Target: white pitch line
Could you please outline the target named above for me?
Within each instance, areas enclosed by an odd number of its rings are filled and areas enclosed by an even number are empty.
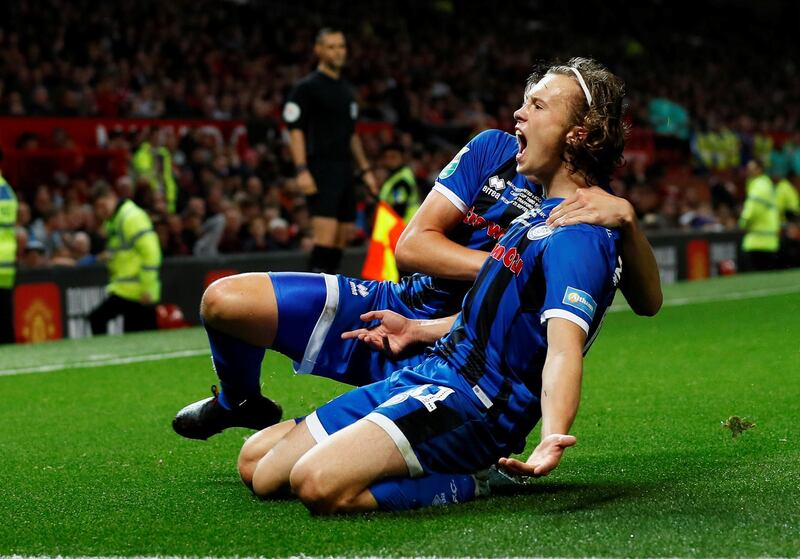
[[[211,352],[206,348],[204,349],[194,349],[171,352],[122,357],[102,358],[98,355],[90,356],[91,361],[53,363],[34,367],[28,367],[0,370],[0,377],[34,373],[45,373],[77,368],[94,368],[113,365],[124,365],[144,362],[207,355]],[[662,306],[667,307],[687,306],[687,305],[765,297],[784,294],[800,293],[800,285],[775,288],[765,288],[746,291],[740,291],[707,296],[684,297],[665,300]],[[630,311],[629,307],[625,304],[614,305],[609,309],[609,313]]]
[[[227,557],[187,556],[67,556],[63,555],[47,556],[0,555],[0,559],[268,559],[268,556],[257,556],[243,557],[239,556]],[[383,556],[316,556],[301,555],[297,556],[289,556],[282,559],[387,559]],[[420,557],[399,557],[393,559],[486,559],[492,556],[480,557],[418,556]],[[582,559],[578,558],[540,557],[509,557],[506,559]],[[585,559],[627,559],[620,557],[586,557]],[[800,555],[796,557],[771,557],[768,559],[800,559]],[[663,557],[661,558],[643,558],[646,559],[689,559],[677,557]],[[705,558],[709,559],[722,559],[720,558]]]
[[[95,368],[112,365],[123,365],[144,362],[208,355],[210,354],[210,350],[207,348],[203,349],[194,349],[163,353],[138,355],[122,357],[116,357],[109,359],[74,362],[68,362],[48,364],[39,366],[0,370],[0,376],[9,376],[33,373],[42,373],[53,372],[67,369],[86,368]]]
[[[668,299],[663,302],[663,307],[675,307],[706,303],[759,298],[783,294],[800,293],[800,285],[794,286],[787,286],[776,288],[767,288],[717,294],[715,295],[674,298]],[[617,304],[609,308],[609,312],[617,312],[628,311],[631,309],[625,304]]]

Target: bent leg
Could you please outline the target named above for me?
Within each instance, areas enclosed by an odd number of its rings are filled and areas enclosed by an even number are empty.
[[[203,294],[200,312],[206,326],[258,347],[267,348],[271,346],[276,334],[278,323],[278,315],[277,302],[271,278],[267,273],[246,273],[220,279],[212,283]]]
[[[266,498],[284,495],[289,486],[290,473],[298,460],[312,448],[316,443],[309,430],[305,420],[290,429],[265,456],[259,460],[252,477],[252,490],[259,498]]]
[[[375,510],[379,505],[368,488],[376,481],[387,477],[408,476],[408,468],[405,460],[392,439],[382,428],[368,420],[361,420],[337,432],[301,456],[291,470],[289,481],[292,490],[313,514],[326,514]]]
[[[238,470],[243,483],[252,489],[252,482],[256,467],[261,459],[271,450],[276,446],[278,442],[292,430],[297,423],[293,420],[287,420],[280,423],[259,431],[247,439],[243,445],[238,458],[237,463]]]

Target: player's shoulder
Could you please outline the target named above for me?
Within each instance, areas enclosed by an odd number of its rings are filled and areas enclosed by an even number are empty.
[[[488,129],[477,134],[469,143],[474,146],[480,146],[488,150],[502,150],[512,146],[516,152],[517,146],[517,142],[515,136],[498,129]]]
[[[564,245],[587,244],[609,246],[614,245],[619,236],[618,231],[598,225],[579,223],[571,225],[559,227],[555,229],[549,239],[549,244],[553,246]]]

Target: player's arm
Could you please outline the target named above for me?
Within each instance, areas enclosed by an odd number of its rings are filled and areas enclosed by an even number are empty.
[[[378,184],[364,151],[362,143],[358,135],[354,133],[351,137],[350,146],[351,152],[364,182],[374,196],[378,196]]]
[[[567,435],[577,414],[580,398],[583,361],[582,351],[586,336],[585,331],[574,322],[561,318],[550,318],[547,323],[548,350],[542,374],[541,408],[542,414],[541,441],[526,462],[504,457],[498,462],[502,467],[516,474],[539,477],[546,475],[558,465],[565,449],[576,443],[576,437]]]
[[[442,278],[473,281],[489,253],[467,248],[452,241],[445,235],[462,221],[465,214],[443,195],[434,190],[426,198],[405,229],[397,243],[395,255],[399,269],[421,272]]]
[[[395,312],[388,310],[371,311],[360,316],[361,320],[367,322],[380,321],[375,326],[346,332],[341,335],[341,339],[351,339],[355,338],[371,346],[374,350],[383,352],[392,357],[396,357],[400,355],[411,346],[423,344],[428,345],[433,343],[446,334],[451,328],[458,314],[438,319],[423,320],[409,319]]]
[[[612,195],[597,187],[579,189],[576,193],[567,198],[552,211],[547,224],[555,227],[580,223],[594,224],[612,228],[619,228],[622,240],[621,251],[623,266],[623,275],[620,288],[629,304],[636,314],[644,316],[653,316],[660,310],[663,300],[657,263],[650,244],[640,227],[632,205],[625,199]]]

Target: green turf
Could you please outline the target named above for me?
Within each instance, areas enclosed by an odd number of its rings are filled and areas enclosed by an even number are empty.
[[[132,364],[0,377],[3,405],[0,409],[0,554],[124,555],[143,554],[221,556],[248,555],[385,555],[712,557],[797,556],[800,552],[800,291],[800,272],[731,278],[674,286],[667,290],[669,303],[755,290],[760,297],[665,307],[655,319],[643,319],[623,311],[608,315],[604,330],[587,359],[582,406],[573,430],[580,441],[551,476],[535,482],[524,495],[497,497],[465,505],[403,514],[374,514],[328,519],[311,518],[298,502],[258,502],[239,484],[233,464],[246,431],[230,431],[205,443],[180,439],[170,431],[170,418],[183,404],[205,396],[214,378],[206,355]],[[191,330],[0,349],[1,369],[204,348],[203,332]],[[291,377],[286,360],[272,356],[265,362],[264,381],[269,393],[284,403],[288,415],[303,414],[341,390],[324,379]],[[734,441],[719,423],[734,414],[754,421],[757,426]],[[765,289],[783,290],[780,294],[763,296]]]

